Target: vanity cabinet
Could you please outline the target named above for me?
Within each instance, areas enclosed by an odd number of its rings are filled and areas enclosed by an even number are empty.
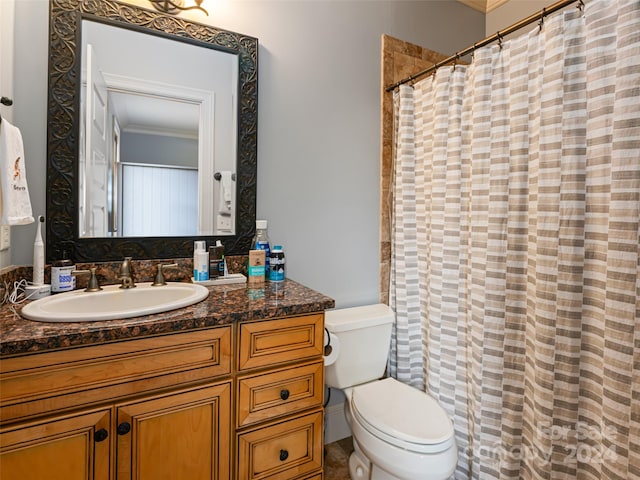
[[[0,477],[4,479],[37,480],[47,479],[62,480],[109,480],[113,459],[116,464],[116,478],[120,480],[185,479],[194,480],[220,478],[230,478],[230,451],[231,383],[227,382],[206,387],[119,405],[112,408],[65,418],[56,418],[4,431],[0,435],[1,454],[0,461]],[[117,422],[111,422],[113,411]]]
[[[323,313],[317,313],[281,318],[241,322],[198,330],[146,337],[4,358],[0,362],[0,475],[2,479],[39,480],[157,480],[161,479],[216,480],[238,479],[321,480],[323,460]]]
[[[238,343],[238,362],[236,426],[237,480],[277,479],[282,480],[321,478],[323,462],[323,313],[261,322],[248,322],[239,324]]]
[[[38,480],[44,479],[90,480],[225,479],[230,478],[231,466],[232,326],[225,326],[206,330],[139,339],[4,359],[0,363],[1,414],[0,443],[0,469],[3,479]]]

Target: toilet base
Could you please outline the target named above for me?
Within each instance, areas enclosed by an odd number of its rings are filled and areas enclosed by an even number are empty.
[[[355,438],[353,440],[354,450],[349,458],[349,474],[351,480],[403,480],[371,463],[367,456],[362,452]]]
[[[371,463],[361,450],[360,446],[354,437],[352,440],[354,450],[349,458],[349,472],[351,480],[370,480],[371,467]]]
[[[359,456],[355,451],[349,456],[349,474],[351,480],[370,480],[370,464]]]
[[[402,480],[402,479],[391,474],[372,464],[371,480]]]
[[[349,458],[349,474],[351,480],[403,480],[391,474],[371,463],[356,452],[354,451]]]

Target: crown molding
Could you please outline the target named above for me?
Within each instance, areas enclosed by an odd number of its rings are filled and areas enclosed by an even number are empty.
[[[458,0],[459,2],[468,6],[485,14],[499,7],[505,3],[510,0]]]

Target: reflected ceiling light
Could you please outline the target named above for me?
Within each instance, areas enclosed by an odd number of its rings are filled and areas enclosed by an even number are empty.
[[[156,9],[162,12],[170,14],[175,14],[181,11],[196,9],[201,11],[208,16],[208,12],[201,5],[203,2],[203,0],[194,0],[195,5],[188,6],[184,6],[184,0],[149,0]]]

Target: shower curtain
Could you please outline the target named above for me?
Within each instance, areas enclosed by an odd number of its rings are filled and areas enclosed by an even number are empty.
[[[640,469],[640,0],[594,0],[547,18],[527,35],[477,50],[470,65],[439,68],[436,74],[396,93],[394,197],[390,301],[397,314],[388,371],[392,376],[427,391],[443,405],[453,420],[459,455],[455,479],[639,479]]]

